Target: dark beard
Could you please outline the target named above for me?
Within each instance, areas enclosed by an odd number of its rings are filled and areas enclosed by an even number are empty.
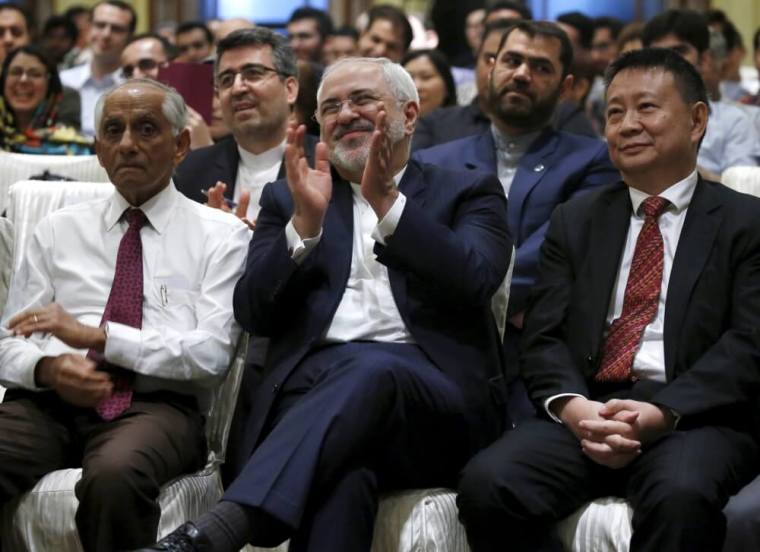
[[[561,93],[560,86],[550,95],[540,100],[533,98],[533,103],[527,111],[514,106],[504,104],[503,99],[503,95],[496,92],[492,84],[489,87],[489,96],[488,103],[491,116],[502,121],[507,125],[523,129],[531,129],[540,128],[547,125],[553,115]]]

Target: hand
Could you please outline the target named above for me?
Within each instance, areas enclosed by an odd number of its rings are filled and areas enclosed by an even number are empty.
[[[255,221],[250,221],[247,217],[247,213],[250,202],[250,191],[246,190],[241,191],[239,200],[233,211],[228,204],[224,194],[226,190],[226,184],[218,180],[217,183],[206,192],[207,196],[207,206],[227,212],[232,213],[247,225],[251,230],[255,230]]]
[[[8,327],[14,334],[29,337],[32,333],[39,332],[50,333],[69,346],[79,349],[93,349],[102,352],[105,345],[106,338],[104,328],[88,326],[80,323],[57,303],[52,303],[42,308],[30,309],[19,314],[9,320]]]
[[[39,386],[52,388],[59,395],[62,400],[79,407],[94,407],[101,401],[110,396],[113,390],[113,384],[108,373],[96,370],[96,363],[80,355],[72,354],[64,354],[54,357],[43,357],[38,363],[35,369],[35,378]]]
[[[375,129],[371,138],[369,154],[362,178],[361,185],[361,193],[375,212],[379,220],[383,219],[392,206],[398,196],[398,190],[393,179],[391,159],[393,150],[387,123],[387,113],[381,103],[375,122]]]
[[[647,402],[638,401],[627,399],[613,399],[605,403],[599,414],[604,418],[608,419],[636,413],[636,417],[632,424],[632,437],[645,445],[653,442],[674,429],[675,419],[670,411]]]
[[[318,236],[321,230],[325,214],[332,194],[332,176],[330,172],[329,157],[327,146],[322,142],[318,143],[315,150],[315,168],[311,169],[308,165],[303,146],[305,131],[305,125],[296,127],[292,122],[287,131],[287,144],[285,152],[285,161],[288,184],[294,203],[293,226],[302,239]]]
[[[214,144],[209,128],[200,114],[189,106],[187,106],[187,128],[190,134],[190,148],[193,150],[204,147],[209,146]]]

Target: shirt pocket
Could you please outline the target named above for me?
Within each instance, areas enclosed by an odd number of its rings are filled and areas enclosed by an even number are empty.
[[[151,302],[157,311],[160,318],[170,324],[172,328],[188,330],[193,329],[197,326],[196,308],[200,297],[199,290],[190,289],[188,283],[180,279],[170,277],[166,278],[156,277],[153,281],[152,298]]]

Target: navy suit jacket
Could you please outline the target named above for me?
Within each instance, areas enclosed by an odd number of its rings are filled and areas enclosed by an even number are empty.
[[[621,176],[610,161],[605,143],[600,140],[554,130],[547,128],[535,141],[521,159],[510,189],[508,205],[508,226],[516,248],[516,256],[509,301],[509,314],[524,311],[529,291],[535,280],[537,271],[539,252],[552,212],[557,205],[582,192],[617,182]],[[496,152],[491,129],[483,133],[416,152],[412,158],[449,169],[482,171],[497,174]]]
[[[504,419],[500,399],[503,387],[501,345],[490,307],[491,298],[506,274],[512,245],[505,218],[506,203],[503,191],[496,177],[471,172],[458,173],[410,161],[398,187],[408,199],[394,234],[388,238],[385,246],[376,243],[374,250],[379,262],[387,266],[394,300],[406,325],[418,346],[465,393],[470,410],[465,414],[487,436],[496,437]],[[245,330],[271,338],[265,366],[251,366],[241,392],[237,416],[244,419],[243,443],[232,462],[245,462],[258,441],[268,413],[283,382],[303,357],[321,343],[345,290],[352,260],[353,218],[351,185],[334,174],[332,197],[326,214],[320,243],[297,265],[288,251],[285,228],[294,210],[286,180],[270,183],[264,189],[261,202],[262,208],[250,247],[245,273],[234,289],[234,314]]]
[[[480,108],[477,96],[471,103],[465,106],[451,106],[439,108],[418,120],[412,141],[412,151],[428,148],[462,138],[482,133],[490,128],[491,124],[489,119]]]
[[[174,177],[174,182],[179,191],[191,199],[200,203],[207,203],[207,197],[201,192],[212,187],[220,180],[227,185],[225,195],[229,200],[233,199],[240,157],[235,139],[231,135],[210,146],[191,151],[177,168]],[[304,142],[305,154],[310,165],[313,166],[313,156],[317,138],[306,134]],[[285,177],[285,166],[283,162],[276,178],[280,179]]]

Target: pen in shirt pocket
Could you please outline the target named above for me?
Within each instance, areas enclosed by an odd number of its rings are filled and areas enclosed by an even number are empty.
[[[237,202],[234,201],[226,197],[223,197],[225,203],[229,208],[233,209],[237,207]],[[202,189],[201,192],[204,196],[208,199],[209,194],[208,189]]]

